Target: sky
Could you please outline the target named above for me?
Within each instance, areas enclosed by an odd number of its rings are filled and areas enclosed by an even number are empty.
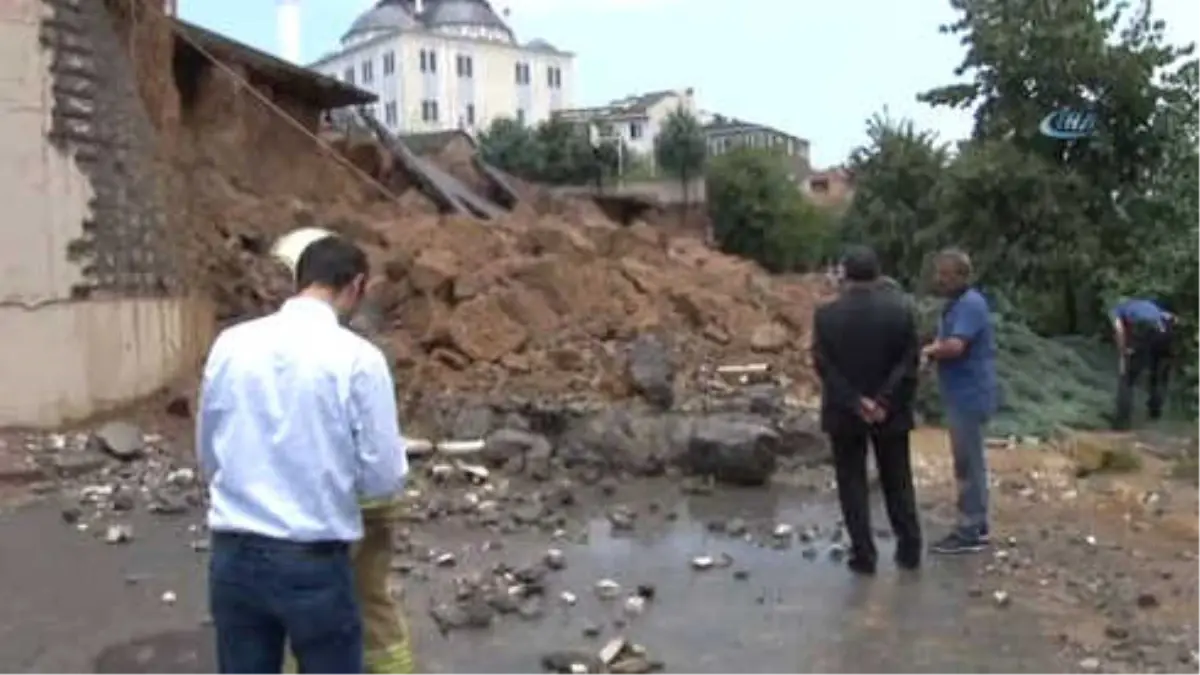
[[[865,120],[885,109],[894,117],[907,117],[950,142],[967,136],[970,126],[969,113],[930,108],[915,101],[917,92],[954,81],[953,70],[963,54],[956,37],[939,35],[937,27],[955,18],[947,0],[491,0],[496,11],[510,10],[509,23],[521,41],[539,37],[576,54],[574,105],[593,105],[638,92],[693,87],[701,109],[772,126],[810,140],[813,163],[820,168],[840,163],[865,139]],[[179,16],[272,53],[278,53],[274,0],[178,0]],[[357,15],[373,4],[373,0],[302,0],[302,57],[307,63],[334,49],[340,36]],[[1200,3],[1195,0],[1156,0],[1154,12],[1168,23],[1168,36],[1177,43],[1200,42]]]

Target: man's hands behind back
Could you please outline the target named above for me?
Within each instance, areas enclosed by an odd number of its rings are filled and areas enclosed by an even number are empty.
[[[881,404],[874,400],[866,397],[861,397],[859,401],[859,413],[863,420],[870,424],[878,424],[884,421],[887,416],[887,411]]]

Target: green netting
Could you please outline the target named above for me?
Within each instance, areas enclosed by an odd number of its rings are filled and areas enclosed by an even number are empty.
[[[992,435],[1048,435],[1061,428],[1096,429],[1107,427],[1114,400],[1116,381],[1115,356],[1110,348],[1095,340],[1084,338],[1048,338],[1037,335],[1021,322],[999,315],[995,316],[1000,407],[990,429]],[[935,423],[941,421],[941,405],[934,376],[925,376],[922,380],[917,403],[918,410],[926,420]],[[921,298],[917,303],[921,324],[926,335],[934,334],[941,303]]]

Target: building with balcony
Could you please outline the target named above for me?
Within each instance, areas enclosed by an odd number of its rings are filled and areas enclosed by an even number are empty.
[[[417,133],[456,129],[481,130],[498,117],[510,117],[532,124],[547,119],[556,111],[571,108],[574,85],[574,55],[537,38],[523,44],[487,0],[381,0],[357,18],[342,37],[339,47],[308,67],[375,94],[380,98],[370,111],[388,128],[396,132]]]
[[[629,96],[599,106],[561,110],[555,115],[572,122],[587,124],[596,138],[613,141],[620,140],[628,150],[653,162],[654,142],[669,115],[676,110],[681,108],[693,114],[696,110],[693,88],[680,90],[664,90]]]

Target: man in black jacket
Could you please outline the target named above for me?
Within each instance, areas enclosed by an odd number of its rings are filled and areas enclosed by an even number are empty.
[[[911,470],[909,434],[913,426],[913,409],[920,348],[914,316],[902,293],[879,282],[879,263],[872,249],[855,246],[843,258],[844,286],[839,298],[815,311],[812,350],[817,372],[823,385],[821,422],[832,443],[840,503],[851,544],[848,566],[859,574],[874,574],[877,556],[871,530],[866,461],[868,440],[874,447],[877,467],[887,511],[897,542],[895,561],[902,567],[912,570],[920,565],[921,537]]]

